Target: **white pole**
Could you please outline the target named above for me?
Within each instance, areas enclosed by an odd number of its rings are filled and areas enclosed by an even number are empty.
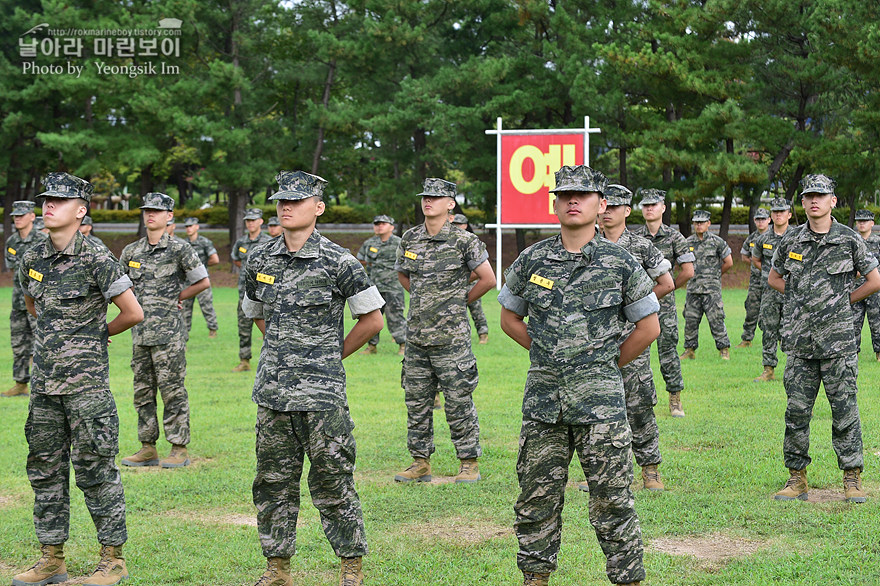
[[[496,173],[496,275],[496,289],[500,291],[502,284],[502,276],[501,272],[502,268],[502,239],[501,216],[502,167],[502,118],[498,116],[497,121],[496,158],[497,164]]]

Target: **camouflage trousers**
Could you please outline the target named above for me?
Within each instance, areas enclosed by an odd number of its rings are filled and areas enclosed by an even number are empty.
[[[17,310],[13,309],[10,314],[10,339],[13,355],[13,379],[19,383],[27,383],[30,379],[30,362],[33,356],[34,348],[34,336],[36,329],[36,318],[26,310]]]
[[[524,571],[547,573],[556,570],[562,530],[562,515],[569,464],[576,451],[589,485],[589,517],[606,558],[606,574],[612,583],[626,583],[644,580],[643,547],[639,520],[634,507],[634,498],[630,488],[633,478],[632,454],[630,449],[631,433],[626,420],[606,422],[589,425],[551,424],[524,419],[519,440],[519,452],[516,466],[520,490],[514,509],[515,517],[514,529],[519,543],[517,566]]]
[[[120,546],[127,540],[124,493],[119,470],[115,463],[115,456],[118,452],[119,421],[113,395],[108,390],[67,395],[48,395],[36,393],[31,395],[25,433],[28,444],[27,474],[35,495],[34,506],[34,523],[38,540],[42,544],[58,545],[68,540],[70,508],[69,481],[71,463],[75,473],[76,486],[83,492],[86,505],[96,528],[98,541],[104,545]]]
[[[653,408],[657,401],[656,391],[653,380],[653,374],[650,364],[650,351],[647,349],[635,359],[621,368],[625,393],[627,418],[632,432],[632,450],[637,464],[641,467],[658,464],[662,461],[659,446],[659,430]]]
[[[865,319],[867,317],[874,353],[880,352],[880,295],[874,294],[867,298],[852,305],[858,350],[860,351],[861,347],[861,335]]]
[[[784,458],[786,467],[799,470],[808,466],[812,459],[808,456],[810,423],[820,384],[823,384],[831,407],[832,423],[832,446],[837,455],[839,469],[863,469],[863,456],[861,426],[857,398],[857,384],[858,362],[856,353],[829,359],[806,359],[788,354],[784,377],[784,382],[787,398],[787,408],[785,413]]]
[[[776,367],[778,363],[777,350],[781,337],[781,323],[784,300],[783,294],[774,289],[767,287],[762,296],[761,304],[760,325],[762,332],[762,362],[764,366]]]
[[[477,330],[478,335],[489,334],[488,321],[483,310],[481,300],[479,299],[467,305],[471,317]]]
[[[239,298],[237,308],[237,316],[239,343],[239,360],[249,360],[253,357],[251,348],[252,342],[252,331],[255,324],[253,319],[246,316],[242,309],[242,304],[244,293],[242,289],[239,290]]]
[[[352,432],[354,425],[347,409],[324,412],[281,412],[258,406],[256,428],[256,451],[257,471],[253,486],[253,500],[257,510],[258,531],[264,556],[289,558],[296,552],[296,530],[300,504],[300,480],[306,454],[310,463],[308,482],[312,502],[319,511],[324,533],[338,557],[361,557],[368,551],[360,501],[353,482],[356,454],[356,445]]]
[[[681,392],[684,388],[684,384],[681,369],[681,364],[677,349],[679,338],[679,334],[674,292],[660,298],[660,310],[658,315],[660,324],[660,334],[657,340],[658,357],[662,376],[666,385],[666,389],[668,393]]]
[[[709,293],[687,293],[683,313],[685,321],[685,337],[684,344],[685,348],[698,349],[699,328],[702,317],[705,313],[717,350],[729,348],[730,344],[724,320],[725,316],[721,291]]]
[[[433,405],[436,394],[442,391],[444,398],[444,407],[452,441],[459,459],[474,459],[481,455],[478,418],[472,395],[477,386],[479,379],[476,361],[469,341],[464,344],[455,344],[447,346],[421,346],[407,341],[402,370],[402,385],[405,391],[405,402],[408,414],[407,423],[407,446],[413,458],[428,458],[435,451],[433,428]]]
[[[399,291],[379,291],[386,303],[381,310],[385,317],[388,329],[395,343],[402,344],[406,341],[405,295],[405,294],[402,289]],[[378,345],[380,338],[379,332],[369,340],[369,344]]]
[[[182,314],[184,322],[185,334],[187,339],[192,326],[192,320],[194,309],[195,301],[198,300],[200,310],[205,320],[208,330],[214,331],[218,330],[218,325],[216,313],[213,306],[213,299],[212,288],[210,287],[202,291],[194,298],[187,299],[182,302]]]
[[[750,275],[745,307],[746,315],[743,326],[743,332],[741,338],[744,342],[754,340],[756,328],[758,324],[764,287],[760,275]]]
[[[188,396],[184,384],[186,368],[185,345],[181,339],[170,344],[154,346],[133,345],[131,366],[134,376],[134,406],[138,415],[138,441],[145,443],[156,443],[159,437],[159,430],[157,412],[157,392],[161,395],[163,406],[163,424],[166,441],[176,445],[187,445],[190,441],[190,429]]]

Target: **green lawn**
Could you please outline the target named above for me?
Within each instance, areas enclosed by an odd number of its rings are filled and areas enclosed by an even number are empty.
[[[674,420],[668,416],[667,396],[655,361],[663,477],[668,490],[661,494],[635,493],[647,549],[645,559],[649,584],[877,584],[880,564],[880,486],[878,482],[879,364],[874,362],[866,329],[860,379],[868,502],[860,506],[842,503],[842,480],[830,442],[830,411],[822,395],[815,411],[809,480],[821,502],[777,503],[770,497],[788,479],[781,455],[785,398],[782,382],[751,383],[762,370],[760,343],[747,350],[732,350],[731,362],[720,361],[704,320],[697,360],[684,363],[686,418]],[[359,449],[356,480],[364,511],[371,553],[364,561],[368,585],[520,584],[512,522],[517,488],[514,467],[528,354],[505,336],[498,325],[499,307],[492,294],[483,302],[491,327],[490,344],[474,347],[482,379],[475,397],[481,424],[483,482],[459,486],[447,481],[458,469],[442,412],[435,412],[438,449],[432,461],[436,482],[430,485],[397,485],[391,476],[411,462],[405,444],[405,409],[400,382],[400,356],[386,331],[377,356],[355,355],[346,361],[349,397]],[[127,499],[129,538],[126,555],[133,585],[251,585],[265,567],[256,533],[252,500],[255,405],[250,400],[254,372],[235,374],[230,369],[238,363],[234,288],[214,290],[221,328],[218,339],[210,339],[198,310],[189,347],[187,385],[191,403],[194,465],[181,470],[122,470]],[[22,399],[2,399],[0,437],[0,583],[30,565],[37,555],[31,512],[33,496],[24,471],[26,448],[23,432],[28,403]],[[565,523],[559,569],[550,582],[555,585],[606,584],[604,561],[588,519],[587,498],[572,483],[583,478],[573,463],[564,517]],[[294,567],[297,585],[335,585],[338,563],[328,544],[303,481],[303,504]],[[111,345],[111,387],[117,399],[121,419],[120,458],[138,449],[130,367],[130,335],[122,334]],[[72,484],[71,538],[66,551],[71,577],[86,574],[97,559],[95,532],[80,493]],[[740,338],[745,290],[725,290],[729,333],[734,346]],[[0,329],[0,372],[10,376],[11,364],[7,326]],[[10,290],[0,290],[0,315],[8,315]],[[261,340],[255,328],[255,357]],[[166,454],[169,446],[162,440],[159,453]]]

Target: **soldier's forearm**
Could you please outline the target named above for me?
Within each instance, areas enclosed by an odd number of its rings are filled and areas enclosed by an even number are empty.
[[[383,328],[383,318],[379,308],[366,314],[359,316],[355,324],[344,339],[342,357],[343,359],[357,351],[361,347]]]
[[[642,353],[660,334],[660,328],[658,315],[654,313],[638,321],[635,325],[635,329],[620,347],[620,355],[617,366],[621,367],[632,361]]]

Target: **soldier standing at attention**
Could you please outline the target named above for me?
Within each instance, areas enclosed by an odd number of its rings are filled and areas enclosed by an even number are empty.
[[[474,325],[477,329],[479,344],[487,344],[489,331],[488,322],[482,307],[481,299],[478,299],[468,304],[468,310]],[[463,214],[455,214],[451,221],[452,225],[460,230],[467,231],[469,223],[467,217]],[[474,283],[470,285],[473,287]]]
[[[784,299],[781,293],[770,287],[767,282],[772,265],[772,259],[776,249],[789,228],[789,222],[792,216],[789,202],[783,198],[775,198],[771,203],[772,228],[761,235],[755,240],[755,246],[752,257],[753,263],[761,272],[764,291],[761,296],[761,303],[759,324],[762,331],[762,354],[763,372],[752,382],[763,382],[775,380],[775,368],[778,364],[777,347],[780,338]]]
[[[213,305],[212,286],[202,291],[194,298],[184,299],[183,304],[183,315],[187,340],[192,326],[192,319],[195,301],[197,300],[209,331],[209,338],[216,338],[218,327],[217,317]],[[194,217],[186,218],[184,225],[187,237],[186,241],[190,244],[195,251],[201,263],[206,267],[219,264],[219,255],[212,242],[204,236],[199,234],[199,220]]]
[[[872,295],[863,300],[853,304],[855,329],[857,346],[857,352],[861,350],[861,334],[865,318],[867,316],[875,358],[880,362],[880,296]],[[865,241],[869,253],[880,261],[880,236],[873,234],[872,230],[874,225],[874,214],[869,210],[864,209],[857,211],[855,215],[856,229]],[[863,277],[858,277],[853,285],[857,288],[864,283]]]
[[[862,489],[860,474],[863,469],[862,435],[857,399],[858,363],[851,305],[880,290],[880,275],[877,270],[878,261],[867,252],[865,242],[856,232],[834,220],[830,214],[837,201],[834,181],[823,175],[807,175],[801,182],[801,196],[807,222],[788,231],[775,251],[768,280],[769,285],[785,295],[782,330],[782,348],[788,357],[783,379],[787,397],[783,451],[785,464],[791,477],[775,496],[776,500],[808,500],[806,468],[810,463],[809,446],[810,421],[821,382],[831,407],[832,425],[831,441],[843,474],[845,498],[848,502],[865,502],[866,494]],[[866,282],[853,291],[856,272],[865,275]]]
[[[1,395],[5,397],[28,395],[28,383],[30,379],[30,364],[34,351],[34,335],[36,328],[36,318],[28,312],[25,304],[24,293],[17,279],[13,278],[12,293],[12,307],[10,315],[10,337],[13,354],[13,377],[15,384]],[[14,272],[18,267],[19,260],[29,248],[46,239],[45,235],[34,229],[34,201],[14,201],[11,215],[16,231],[7,239],[5,257],[7,267]]]
[[[515,507],[515,530],[519,544],[517,563],[524,575],[524,586],[548,586],[550,574],[556,569],[562,529],[561,518],[570,460],[577,453],[587,478],[590,496],[590,519],[607,560],[606,571],[611,583],[638,585],[645,577],[641,531],[630,486],[633,478],[631,439],[620,367],[638,357],[659,334],[658,303],[652,289],[654,282],[629,252],[597,235],[597,216],[605,211],[606,176],[585,166],[564,166],[556,172],[554,211],[561,223],[561,234],[536,243],[522,252],[505,274],[506,282],[498,298],[501,305],[501,326],[505,333],[529,351],[531,363],[526,381],[517,468],[520,491]],[[636,324],[631,335],[619,344],[625,322]]]
[[[708,232],[710,224],[710,213],[704,210],[696,210],[692,218],[694,233],[687,240],[689,250],[695,254],[695,275],[687,284],[687,292],[683,315],[685,319],[685,349],[680,359],[694,359],[698,346],[699,328],[703,314],[705,314],[721,358],[728,361],[730,344],[724,320],[725,316],[723,306],[721,276],[732,267],[733,261],[730,248],[723,239],[718,236]]]
[[[271,238],[276,238],[282,234],[283,230],[278,217],[274,216],[269,219],[267,225],[267,229],[268,233]]]
[[[754,216],[755,230],[747,236],[740,251],[742,261],[750,264],[750,274],[747,295],[745,302],[746,317],[743,326],[743,331],[740,344],[735,348],[746,348],[750,347],[755,334],[760,312],[761,298],[765,282],[761,278],[761,268],[754,263],[755,240],[758,236],[766,232],[769,226],[770,216],[769,212],[763,208],[758,208]]]
[[[270,236],[261,231],[263,213],[261,209],[253,208],[245,210],[244,219],[246,233],[233,244],[231,254],[232,262],[240,269],[238,282],[239,298],[237,309],[238,319],[239,353],[240,363],[231,370],[235,372],[249,371],[250,367],[253,321],[245,315],[242,309],[242,302],[245,293],[244,286],[244,273],[243,269],[250,250],[255,246],[271,240]]]
[[[427,178],[420,196],[425,223],[406,231],[398,249],[396,266],[400,281],[411,294],[402,376],[407,412],[407,445],[414,463],[393,478],[399,482],[431,482],[430,457],[434,450],[433,431],[433,405],[438,392],[444,393],[446,417],[460,466],[455,482],[472,483],[481,479],[477,461],[481,453],[478,418],[472,395],[479,381],[476,361],[471,348],[471,333],[466,306],[483,295],[497,284],[485,246],[473,233],[457,230],[447,221],[448,213],[455,206],[456,184],[442,179]],[[472,272],[476,274],[476,284],[468,291]]]
[[[293,586],[289,562],[296,549],[296,529],[300,500],[299,483],[305,456],[311,461],[308,482],[313,504],[319,509],[325,535],[341,561],[340,586],[361,586],[363,581],[361,558],[368,552],[360,503],[353,481],[356,451],[352,420],[347,403],[343,359],[352,354],[381,329],[383,299],[362,268],[347,250],[322,237],[315,228],[317,217],[324,212],[323,194],[326,180],[301,171],[281,171],[276,177],[280,190],[269,198],[276,204],[284,235],[250,250],[245,271],[245,310],[265,335],[252,396],[257,405],[256,442],[257,473],[252,487],[260,540],[269,565],[256,586]],[[344,308],[346,301],[356,323],[343,340]]]
[[[106,246],[102,240],[93,234],[93,219],[88,215],[82,219],[82,223],[80,226],[79,231],[91,241]]]
[[[166,222],[173,214],[174,200],[164,193],[149,193],[144,196],[141,208],[147,233],[145,237],[126,246],[120,257],[120,263],[134,284],[134,291],[144,308],[145,320],[131,330],[133,346],[131,365],[133,376],[134,406],[138,415],[137,434],[142,446],[138,452],[122,460],[122,464],[128,466],[160,466],[164,468],[175,468],[190,465],[186,446],[190,441],[189,409],[187,393],[184,384],[186,369],[185,342],[181,319],[181,301],[192,298],[210,285],[207,271],[192,248],[184,241],[166,233]],[[165,438],[172,444],[169,456],[159,461],[156,445],[159,435],[157,412],[157,390],[162,396]]]
[[[43,556],[28,570],[13,577],[13,586],[33,586],[68,581],[63,547],[69,536],[69,481],[71,463],[95,526],[101,549],[98,567],[83,583],[90,586],[115,585],[129,576],[121,550],[127,539],[124,490],[114,458],[118,451],[119,422],[115,402],[109,389],[108,340],[143,320],[143,312],[131,288],[132,284],[108,249],[89,242],[77,230],[89,207],[93,185],[66,173],[51,173],[44,179],[43,216],[50,231],[50,239],[42,239],[20,257],[17,275],[28,311],[37,318],[39,335],[36,344],[32,389],[25,434],[28,443],[27,472],[35,496],[33,520]],[[120,309],[116,318],[106,323],[107,303],[112,302]]]
[[[694,254],[690,251],[685,238],[680,232],[662,223],[662,219],[666,209],[665,201],[666,191],[651,188],[642,190],[641,210],[646,223],[642,226],[633,226],[633,232],[646,238],[660,251],[673,267],[678,265],[679,271],[673,282],[677,290],[684,286],[694,275]],[[661,371],[669,397],[669,409],[672,417],[680,418],[685,416],[682,406],[681,395],[684,385],[677,349],[679,336],[675,294],[669,294],[660,299],[660,311],[658,315],[660,321],[661,333],[657,340],[658,357]]]
[[[371,281],[377,288],[385,301],[383,310],[389,331],[399,348],[398,355],[404,355],[406,336],[405,301],[405,292],[397,276],[395,266],[397,251],[401,238],[393,234],[395,220],[387,215],[374,216],[373,224],[374,236],[367,239],[360,248],[356,257],[365,268]],[[376,354],[379,341],[378,332],[370,341],[363,354]]]

